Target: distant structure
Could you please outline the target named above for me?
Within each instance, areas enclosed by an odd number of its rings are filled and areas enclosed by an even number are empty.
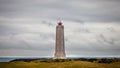
[[[61,21],[57,23],[59,24],[56,26],[56,43],[55,50],[54,59],[66,59],[65,49],[64,42],[64,26],[63,26]]]

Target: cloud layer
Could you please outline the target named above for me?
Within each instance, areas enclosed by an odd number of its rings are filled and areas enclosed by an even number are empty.
[[[62,20],[63,23],[65,28],[65,44],[67,56],[120,56],[120,38],[119,40],[120,32],[120,9],[119,5],[120,1],[118,0],[74,0],[46,0],[48,1],[42,0],[18,0],[20,1],[12,0],[0,0],[0,56],[53,56],[54,52],[55,42],[55,30],[57,23],[58,20]]]

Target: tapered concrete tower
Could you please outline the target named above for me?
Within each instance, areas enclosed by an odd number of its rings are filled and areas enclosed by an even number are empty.
[[[56,27],[56,43],[55,50],[54,59],[66,59],[65,49],[64,42],[64,25],[63,27],[62,22],[58,22],[58,25]]]

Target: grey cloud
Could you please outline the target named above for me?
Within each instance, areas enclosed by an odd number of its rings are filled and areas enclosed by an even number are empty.
[[[81,19],[83,21],[99,21],[103,22],[101,21],[110,22],[119,22],[120,18],[119,15],[120,15],[119,4],[120,1],[116,0],[112,1],[114,0],[89,0],[91,1],[87,0],[82,1],[84,0],[71,1],[73,0],[66,1],[62,0],[58,1],[57,0],[45,1],[41,0],[43,1],[37,1],[39,0],[31,1],[33,0],[27,1],[29,0],[23,1],[24,0],[18,1],[12,0],[11,2],[7,2],[8,0],[5,1],[1,0],[2,1],[4,2],[0,2],[1,3],[6,3],[1,5],[2,6],[1,11],[1,16],[14,17],[12,18],[19,17],[29,17],[33,18],[31,17],[49,18],[57,18],[58,16],[63,18],[72,19],[70,20],[77,19]],[[11,6],[13,8],[8,8]]]
[[[42,24],[45,24],[49,26],[54,26],[56,25],[50,22],[44,21],[42,21]]]
[[[80,20],[82,19],[71,18],[67,17],[69,18],[64,18],[63,16],[62,20],[69,21],[77,23],[84,24],[84,21]]]
[[[76,25],[76,23],[71,23],[72,27],[73,28],[69,28],[70,26],[70,24],[68,23],[64,23],[68,25],[66,25],[69,29],[69,33],[71,33],[69,36],[68,33],[65,37],[66,51],[69,55],[72,54],[83,54],[84,52],[84,56],[86,54],[90,55],[94,54],[95,55],[119,55],[118,50],[119,52],[119,48],[118,43],[116,45],[116,41],[120,42],[119,41],[119,39],[116,40],[116,37],[113,38],[113,41],[111,37],[107,38],[103,35],[99,35],[98,37],[94,36],[97,41],[90,42],[92,41],[89,40],[93,40],[92,39],[89,34],[97,35],[93,32],[88,33],[90,32],[85,32],[84,33],[84,29],[86,30],[90,30],[92,29],[88,29],[85,24]],[[18,30],[18,33],[15,33],[7,32],[11,34],[9,35],[1,35],[0,38],[0,42],[1,40],[0,45],[1,43],[0,47],[2,50],[6,49],[10,50],[8,49],[22,50],[26,50],[43,51],[45,53],[44,51],[48,50],[53,52],[55,43],[55,36],[54,32],[50,32],[49,34],[49,30],[42,32],[34,32],[32,29],[28,30],[22,31],[21,30],[24,28],[18,29],[17,29],[16,28],[18,28],[13,26],[13,28],[9,26],[11,25],[8,26],[8,28],[6,26],[7,29],[2,29],[7,31],[9,28],[12,28],[12,29],[11,29],[9,30],[13,30],[13,29],[14,27],[16,29],[15,31],[12,32],[16,32]],[[78,34],[74,33],[71,29],[75,30],[80,29],[82,29],[83,31],[78,32],[77,30],[76,32],[80,33]],[[46,24],[41,27],[45,26],[43,27],[49,27],[47,24]],[[56,28],[54,27],[50,27],[51,29]],[[81,34],[86,34],[85,35],[85,36],[83,35],[83,38]],[[72,39],[76,40],[76,42],[72,40]],[[102,43],[105,43],[103,42],[107,43],[107,45]],[[28,24],[30,25],[35,26],[32,24]],[[33,23],[36,24],[38,25],[38,23]],[[16,26],[19,26],[19,28],[21,27],[18,25]],[[110,30],[108,29],[106,28],[106,30]],[[6,41],[4,40],[8,40],[8,42]],[[0,28],[4,28],[5,27],[2,27]],[[115,29],[112,27],[111,27],[111,28]],[[96,53],[93,52],[96,51]],[[22,32],[20,33],[19,31]],[[116,46],[111,46],[114,45]],[[98,53],[100,52],[101,54]],[[113,53],[108,53],[111,52]],[[92,54],[87,54],[90,53]],[[42,24],[41,22],[40,24]],[[102,29],[101,27],[100,29]],[[95,30],[97,30],[96,28]],[[116,31],[115,33],[117,33]],[[89,35],[88,37],[87,35],[88,35]],[[77,27],[78,26],[80,27]],[[110,32],[111,34],[111,31]],[[12,45],[9,45],[10,44]]]
[[[53,33],[39,32],[40,31],[36,32],[35,32],[31,30],[32,29],[28,30],[22,26],[24,25],[23,23],[19,24],[11,24],[7,23],[5,24],[0,24],[0,49],[13,49],[17,50],[15,49],[31,50],[50,50],[52,46],[48,46],[48,44],[45,44],[41,42],[46,41],[46,43],[50,40],[54,40],[55,38]],[[29,36],[29,34],[33,36],[35,36],[37,37],[33,38],[30,36],[26,37],[28,33]],[[51,43],[48,43],[52,45],[53,45],[52,41]],[[31,26],[34,27],[34,26],[35,25]],[[30,25],[32,25],[31,23]],[[45,24],[44,26],[46,26]],[[46,47],[47,45],[47,49]]]
[[[102,34],[100,34],[101,41],[103,41],[109,44],[114,45],[115,44],[115,40],[113,38],[109,39],[105,38],[106,37]]]
[[[73,49],[66,49],[67,51],[66,51],[68,55],[73,55],[84,56],[82,57],[86,56],[90,57],[90,56],[94,57],[95,56],[113,56],[114,55],[119,56],[120,52],[119,54],[120,49],[113,49],[115,50],[111,49],[101,49],[95,48],[97,49],[92,49],[84,48],[86,49],[80,48],[71,48]],[[111,54],[108,53],[109,51],[110,53]],[[71,50],[69,51],[67,50]],[[76,49],[77,49],[77,50],[76,51]],[[114,51],[116,52],[113,52]]]
[[[112,32],[116,32],[116,30],[114,28],[110,27],[107,28],[107,29]]]
[[[55,34],[56,20],[58,21],[59,16],[63,22],[65,26],[65,44],[67,55],[114,55],[112,56],[120,55],[119,51],[120,49],[120,45],[119,47],[120,41],[119,36],[120,28],[119,30],[120,16],[120,6],[120,1],[118,0],[46,0],[18,0],[0,0],[0,51],[3,50],[3,52],[8,51],[10,51],[12,55],[19,55],[16,53],[18,52],[12,54],[12,51],[9,49],[17,50],[21,50],[17,52],[24,50],[32,50],[32,54],[34,50],[35,51],[39,51],[40,52],[38,53],[33,55],[39,55],[39,53],[41,53],[45,53],[40,55],[48,55],[48,53],[53,52],[55,44]],[[4,55],[8,55],[9,57],[9,54],[0,52],[0,56]],[[24,55],[26,54],[29,52],[25,52]],[[20,55],[23,55],[21,52]]]
[[[55,34],[51,33],[52,34],[48,33],[50,34],[46,33],[40,33],[40,37],[44,39],[44,40],[49,39],[55,40]]]
[[[90,33],[92,32],[88,29],[84,28],[78,28],[80,29],[76,29],[76,32],[82,33],[80,32],[85,33]]]
[[[5,49],[16,49],[14,50],[18,49],[21,50],[19,49],[26,50],[39,50],[43,51],[48,50],[52,50],[50,49],[54,47],[52,46],[50,46],[42,43],[42,41],[39,41],[39,43],[37,42],[33,42],[38,40],[31,41],[31,42],[27,39],[23,40],[25,39],[20,39],[19,37],[19,41],[17,36],[16,38],[14,37],[10,38],[9,36],[8,39],[9,37],[8,41],[2,40],[4,41],[0,41],[0,49],[4,50]],[[44,39],[43,41],[45,41]],[[11,41],[10,42],[10,40],[11,40]],[[28,43],[28,41],[29,41],[29,42]],[[47,42],[47,41],[46,40],[46,42]],[[50,44],[51,44],[51,43],[50,42]],[[46,46],[47,46],[47,47],[46,48]]]

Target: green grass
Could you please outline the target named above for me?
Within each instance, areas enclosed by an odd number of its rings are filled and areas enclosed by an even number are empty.
[[[33,62],[26,62],[20,61],[18,62],[0,62],[0,68],[120,68],[120,62],[115,62],[107,64],[109,63],[97,63],[85,61],[74,61],[60,62],[37,62],[31,61]]]

